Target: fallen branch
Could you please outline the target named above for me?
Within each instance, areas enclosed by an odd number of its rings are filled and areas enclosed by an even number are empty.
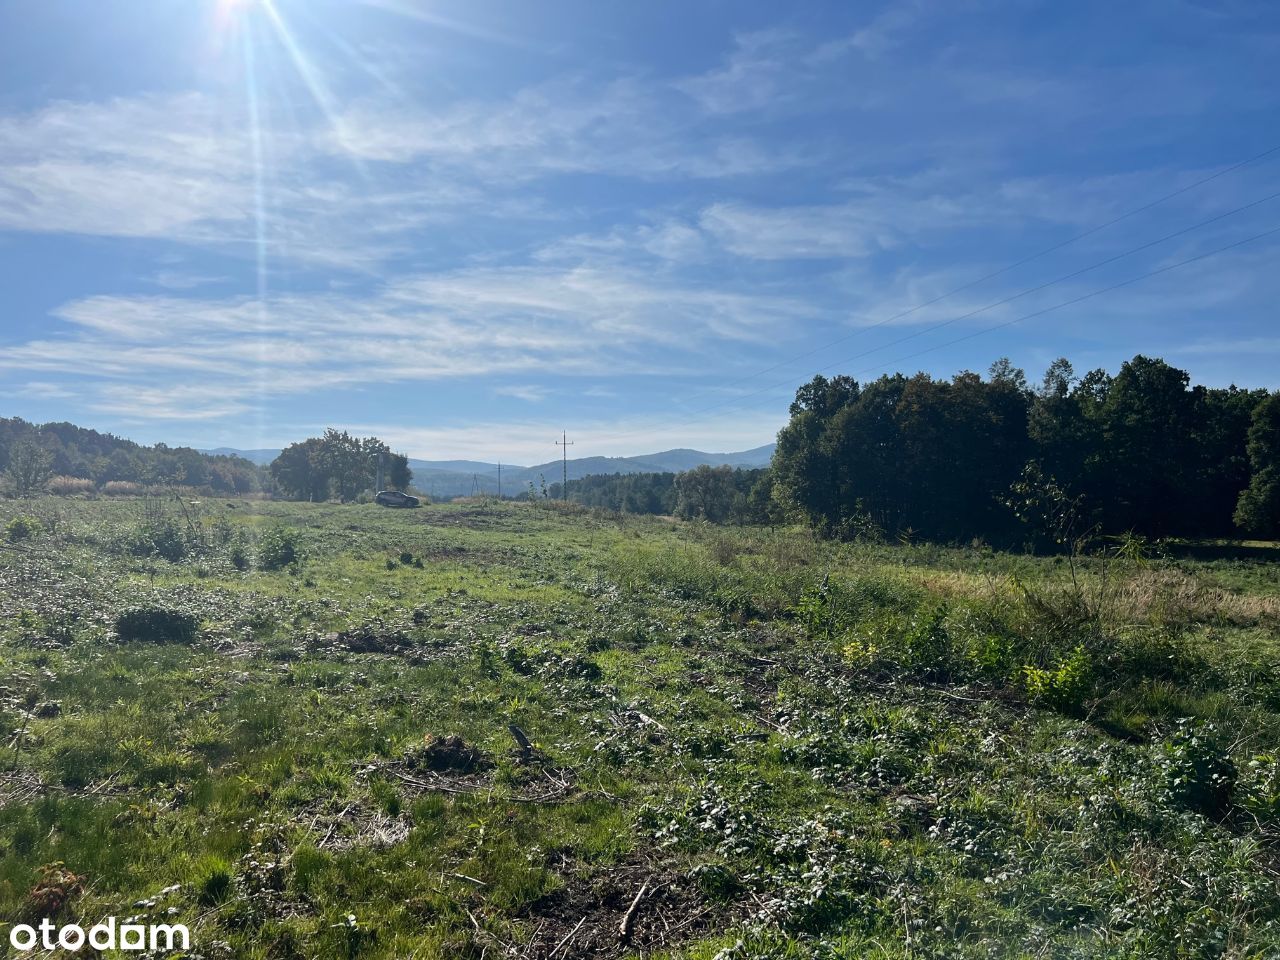
[[[557,945],[547,956],[547,960],[551,960],[556,954],[569,943],[588,918],[584,915],[577,924]]]
[[[623,941],[629,940],[632,930],[635,914],[642,899],[648,890],[648,884],[644,883],[641,887],[622,919],[619,928],[619,939]]]

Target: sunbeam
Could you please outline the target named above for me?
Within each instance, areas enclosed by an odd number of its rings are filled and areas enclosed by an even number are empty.
[[[242,32],[246,98],[249,116],[249,135],[252,153],[256,256],[256,287],[258,339],[257,386],[260,398],[266,394],[265,372],[269,369],[268,358],[262,345],[270,325],[267,305],[268,279],[265,192],[265,179],[262,122],[256,77],[253,40],[250,28]],[[266,403],[260,403],[258,407],[257,429],[260,437],[264,434]]]
[[[278,39],[288,54],[300,78],[328,123],[339,146],[348,151],[356,168],[368,179],[362,160],[347,148],[348,140],[336,101],[320,73],[303,50],[273,0],[253,0],[266,14]]]

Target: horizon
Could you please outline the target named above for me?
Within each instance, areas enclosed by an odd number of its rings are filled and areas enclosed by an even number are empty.
[[[897,368],[947,377],[1006,355],[1034,382],[1058,355],[1082,372],[1146,353],[1192,372],[1197,384],[1276,388],[1280,340],[1275,332],[1278,150],[1258,133],[1280,127],[1280,96],[1270,79],[1280,46],[1280,10],[1246,1],[1223,11],[1190,5],[1081,3],[1066,17],[1052,4],[818,4],[790,12],[767,3],[627,6],[323,0],[104,0],[88,18],[75,0],[0,9],[0,268],[9,307],[0,321],[0,396],[8,413],[35,422],[66,420],[146,443],[248,449],[279,447],[336,423],[427,459],[553,461],[562,429],[580,457],[633,455],[632,450],[744,451],[772,442],[796,387],[820,372],[870,379]]]

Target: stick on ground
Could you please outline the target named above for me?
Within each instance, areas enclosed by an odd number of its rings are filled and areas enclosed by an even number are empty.
[[[619,931],[619,938],[624,941],[628,940],[630,937],[636,912],[641,901],[648,890],[648,883],[642,884],[642,886],[623,917],[620,924]]]

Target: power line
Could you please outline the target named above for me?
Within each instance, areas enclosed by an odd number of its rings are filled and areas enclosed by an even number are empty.
[[[1093,298],[1199,261],[1270,236],[1280,233],[1280,226],[1165,266],[1037,311],[958,337],[946,342],[870,367],[855,372],[855,375],[890,366],[1022,322]]]
[[[1228,174],[1280,152],[1280,144],[1251,157],[1233,164],[1064,240],[978,278],[951,289],[931,299],[921,302],[894,315],[858,329],[748,375],[725,383],[720,387],[730,387],[751,380],[822,352],[871,330],[897,321],[962,292],[1064,248]],[[707,395],[710,391],[704,390],[685,398],[686,401]]]
[[[1271,229],[1136,276],[1091,292],[980,330],[972,332],[926,349],[853,372],[850,376],[881,369],[1025,321],[1096,297],[1202,260],[1261,239],[1280,233],[1280,227]],[[736,405],[760,394],[791,384],[791,380],[778,382],[735,400]],[[863,353],[841,360],[818,369],[818,373],[832,370],[867,354]]]
[[[819,369],[825,370],[933,332],[1069,280],[1208,226],[1276,199],[1280,197],[1280,192],[1276,192],[1167,234],[1053,279],[992,302],[968,312],[919,330],[843,359],[838,363]],[[681,419],[731,406],[739,405],[744,401],[792,382],[790,378],[744,395],[683,414]],[[624,433],[612,435],[611,439],[628,436]]]

